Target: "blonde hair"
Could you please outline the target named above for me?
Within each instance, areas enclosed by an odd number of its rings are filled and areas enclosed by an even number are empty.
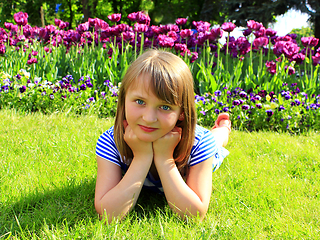
[[[119,91],[118,104],[114,128],[114,137],[116,145],[123,159],[128,163],[133,158],[133,154],[130,148],[124,140],[124,132],[123,121],[126,119],[125,114],[125,99],[128,88],[134,84],[140,75],[147,74],[151,77],[149,85],[152,91],[158,98],[167,102],[170,104],[180,106],[184,114],[184,118],[181,122],[179,119],[176,125],[182,128],[181,140],[174,150],[174,158],[179,170],[186,166],[193,144],[195,135],[196,117],[196,113],[194,99],[194,84],[192,75],[188,66],[181,58],[172,53],[153,49],[147,51],[137,58],[129,67],[121,83]]]

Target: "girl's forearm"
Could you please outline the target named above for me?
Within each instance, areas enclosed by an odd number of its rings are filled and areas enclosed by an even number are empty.
[[[207,211],[208,207],[208,203],[203,202],[199,197],[186,183],[179,172],[173,159],[167,160],[163,160],[155,161],[155,163],[162,185],[167,201],[173,211],[179,214],[183,219],[186,215],[189,216],[199,216],[202,220]]]
[[[116,186],[106,193],[98,203],[101,207],[99,213],[103,217],[107,217],[109,222],[111,222],[113,218],[123,218],[135,205],[141,191],[143,184],[151,165],[152,161],[152,156],[147,158],[134,158],[131,163],[127,171],[121,180]]]

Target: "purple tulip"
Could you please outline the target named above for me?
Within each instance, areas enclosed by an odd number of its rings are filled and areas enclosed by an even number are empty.
[[[113,22],[119,22],[121,19],[121,13],[113,13],[115,14],[108,15],[108,19]]]
[[[185,44],[176,43],[174,47],[177,53],[178,52],[185,52],[187,49],[187,45]]]
[[[319,64],[320,64],[320,54],[318,53],[317,52],[315,56],[312,56],[313,65],[315,66]]]
[[[158,42],[161,47],[168,47],[170,48],[174,46],[174,39],[171,38],[166,35],[162,34],[158,36]]]
[[[211,24],[207,22],[201,21],[195,22],[197,21],[193,21],[192,23],[196,28],[198,32],[205,32],[209,31]]]
[[[256,49],[258,49],[268,45],[269,41],[270,40],[266,37],[259,37],[255,39],[254,38],[253,44]]]
[[[250,29],[245,29],[243,32],[243,34],[245,37],[250,35],[252,32],[252,30]]]
[[[223,36],[223,30],[222,32],[221,28],[212,28],[210,31],[209,35],[208,33],[208,38],[210,42],[214,42],[219,39]]]
[[[186,24],[187,20],[187,18],[177,18],[179,19],[175,19],[177,20],[175,21],[178,26],[182,26]]]
[[[269,28],[267,28],[266,31],[266,35],[270,37],[272,37],[276,35],[277,33],[278,32]]]
[[[199,53],[195,52],[190,53],[192,54],[190,62],[192,63],[198,59],[198,54]]]
[[[206,114],[206,112],[204,111],[200,111],[201,114],[205,116]]]
[[[183,29],[182,31],[181,29],[180,35],[182,39],[190,38],[193,34],[193,31],[190,29]]]
[[[291,59],[293,61],[294,61],[299,64],[302,64],[305,59],[305,55],[301,53],[296,53],[298,54],[293,55]]]
[[[0,54],[5,54],[6,50],[6,48],[4,44],[2,43],[0,43]]]
[[[257,31],[263,26],[262,23],[257,22],[253,20],[249,20],[248,22],[247,20],[247,25],[248,29],[252,30]]]
[[[173,24],[169,24],[162,26],[162,27],[165,33],[166,32],[171,32],[171,31],[175,32],[179,32],[179,27],[177,25]]]
[[[135,35],[134,32],[130,31],[125,31],[127,32],[123,32],[122,35],[122,36],[125,41],[126,42],[130,42],[130,41],[134,40]]]
[[[137,11],[136,21],[141,24],[145,24],[149,26],[150,24],[151,19],[150,18],[149,16],[145,14],[141,11],[139,11],[138,13]]]
[[[95,24],[94,28],[95,26],[95,31],[101,31],[106,30],[109,26],[109,24],[103,20],[102,20],[98,18],[96,18]]]
[[[84,22],[86,23],[79,24],[77,28],[75,29],[81,34],[84,32],[89,30],[89,22]]]
[[[32,58],[28,60],[27,63],[27,64],[32,65],[30,64],[34,64],[38,62],[37,59],[38,58]]]
[[[20,26],[25,26],[27,24],[28,20],[28,15],[27,13],[19,12],[17,13],[15,13],[14,16],[14,21]]]
[[[127,18],[131,21],[136,22],[137,20],[137,12],[133,12],[133,13],[128,14]]]
[[[137,22],[141,24],[145,24],[149,25],[150,24],[150,20],[151,20],[149,16],[144,14],[144,13],[140,11],[141,12],[136,12],[130,13],[127,17],[130,21]]]
[[[267,69],[267,71],[273,75],[276,73],[276,63],[272,61],[267,61],[265,65],[266,65]]]
[[[147,32],[148,28],[148,25],[144,24],[136,23],[134,25],[134,31],[139,33],[146,32]]]
[[[233,31],[236,27],[236,25],[234,23],[230,22],[226,22],[222,24],[221,27],[223,30],[229,33]]]
[[[319,40],[318,38],[310,37],[302,37],[301,40],[302,45],[305,47],[314,47],[318,45]]]

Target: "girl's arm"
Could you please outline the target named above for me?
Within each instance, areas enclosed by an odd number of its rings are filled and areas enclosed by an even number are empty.
[[[191,167],[186,182],[185,182],[177,168],[173,158],[173,151],[175,147],[180,140],[180,135],[173,131],[153,143],[154,155],[154,160],[163,188],[167,201],[171,208],[183,218],[186,216],[199,216],[202,220],[207,212],[212,191],[212,164],[213,158],[210,158],[196,165]]]
[[[98,163],[95,199],[95,207],[97,212],[103,217],[107,217],[109,222],[118,217],[123,218],[134,206],[137,200],[146,177],[151,165],[153,157],[152,144],[140,141],[133,133],[128,125],[124,136],[125,140],[132,150],[134,154],[132,161],[125,175],[122,178],[121,168],[117,165],[98,156],[97,157],[97,165]]]
[[[152,161],[142,158],[136,159],[134,158],[126,173],[122,178],[121,168],[117,165],[98,156],[97,157],[97,162],[98,166],[97,173],[97,177],[95,195],[95,207],[97,212],[103,217],[107,217],[108,221],[111,222],[113,218],[122,218],[134,207],[139,195]]]

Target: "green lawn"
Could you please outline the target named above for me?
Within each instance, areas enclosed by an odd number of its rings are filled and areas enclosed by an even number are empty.
[[[0,110],[0,239],[171,239],[318,239],[320,234],[320,156],[320,134],[310,133],[306,136],[293,136],[269,132],[252,133],[233,131],[228,147],[230,153],[219,170],[213,174],[213,192],[207,218],[202,222],[188,220],[184,222],[172,214],[163,197],[143,192],[136,207],[125,220],[108,225],[99,220],[94,208],[94,192],[96,171],[95,146],[98,136],[112,125],[112,121],[90,116],[73,117],[62,114],[54,115],[24,115],[7,110]]]

